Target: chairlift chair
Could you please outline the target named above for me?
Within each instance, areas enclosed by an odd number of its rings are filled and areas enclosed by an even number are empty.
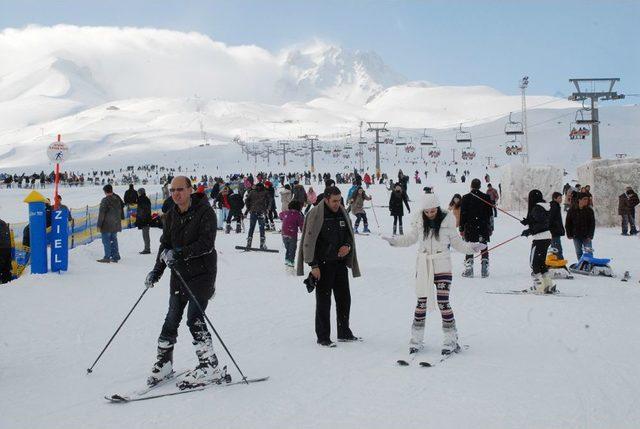
[[[505,125],[504,133],[509,136],[523,135],[524,133],[523,126],[521,122],[513,121],[512,118],[512,112],[510,112],[508,121]]]
[[[459,143],[470,143],[472,142],[471,133],[462,129],[462,123],[461,123],[458,131],[456,134],[456,141]]]

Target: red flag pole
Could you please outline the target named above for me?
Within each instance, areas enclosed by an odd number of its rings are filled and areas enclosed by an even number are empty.
[[[58,195],[59,173],[59,168],[60,164],[56,163],[55,171],[54,188],[54,209],[58,209]],[[59,133],[57,136],[57,141],[60,142],[61,140],[61,136]]]

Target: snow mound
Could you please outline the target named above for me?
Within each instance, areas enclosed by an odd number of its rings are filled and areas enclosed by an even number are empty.
[[[563,171],[560,167],[548,165],[527,165],[512,163],[501,167],[501,181],[500,181],[502,192],[500,206],[503,209],[509,211],[523,211],[526,213],[528,205],[528,193],[533,189],[537,189],[541,191],[546,201],[550,201],[552,193],[557,191],[561,193],[562,187]]]

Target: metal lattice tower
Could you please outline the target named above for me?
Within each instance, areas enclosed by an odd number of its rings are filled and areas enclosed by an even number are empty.
[[[577,91],[567,98],[571,101],[584,101],[588,99],[591,101],[591,117],[588,123],[591,125],[592,145],[592,159],[600,159],[599,122],[599,115],[597,102],[602,101],[624,99],[625,95],[613,91],[613,85],[621,80],[618,78],[582,78],[578,79],[569,79],[569,82],[573,83]],[[608,88],[603,91],[595,91],[595,85],[599,82],[608,82]],[[587,85],[591,82],[592,91],[583,91],[580,86],[582,84]]]
[[[522,160],[525,165],[529,163],[529,152],[528,137],[527,120],[526,97],[526,89],[529,83],[529,76],[524,76],[521,80],[519,86],[521,90],[522,112],[523,123],[524,139],[524,149],[522,155]]]
[[[387,122],[371,122],[367,122],[369,128],[366,130],[369,132],[375,132],[376,136],[375,142],[376,154],[376,176],[379,178],[381,174],[380,157],[380,146],[383,142],[379,138],[381,133],[390,131],[386,128]]]
[[[314,147],[314,143],[319,140],[317,135],[307,135],[309,134],[298,137],[309,142],[310,144],[309,150],[310,152],[310,171],[315,173],[314,153],[319,150],[320,149],[318,149]]]

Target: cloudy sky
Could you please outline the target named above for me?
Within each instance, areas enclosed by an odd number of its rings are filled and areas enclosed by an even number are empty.
[[[30,24],[44,25],[71,24],[83,26],[122,26],[145,27],[201,33],[228,46],[255,44],[256,48],[241,48],[230,63],[247,62],[264,67],[267,75],[278,72],[271,64],[272,55],[285,48],[316,39],[354,49],[375,51],[392,67],[412,80],[425,80],[444,85],[489,85],[509,94],[517,93],[517,80],[525,74],[531,77],[531,93],[552,95],[559,91],[566,95],[571,89],[567,81],[569,77],[621,77],[620,90],[640,94],[640,50],[637,45],[640,35],[640,1],[545,0],[537,1],[351,1],[347,0],[279,1],[187,1],[95,0],[45,2],[30,0],[19,1],[0,0],[0,29],[22,28]],[[225,55],[208,59],[218,61],[229,54],[229,50],[213,46],[211,55]],[[12,48],[36,49],[34,44],[22,42]],[[191,35],[189,44],[209,43]]]

